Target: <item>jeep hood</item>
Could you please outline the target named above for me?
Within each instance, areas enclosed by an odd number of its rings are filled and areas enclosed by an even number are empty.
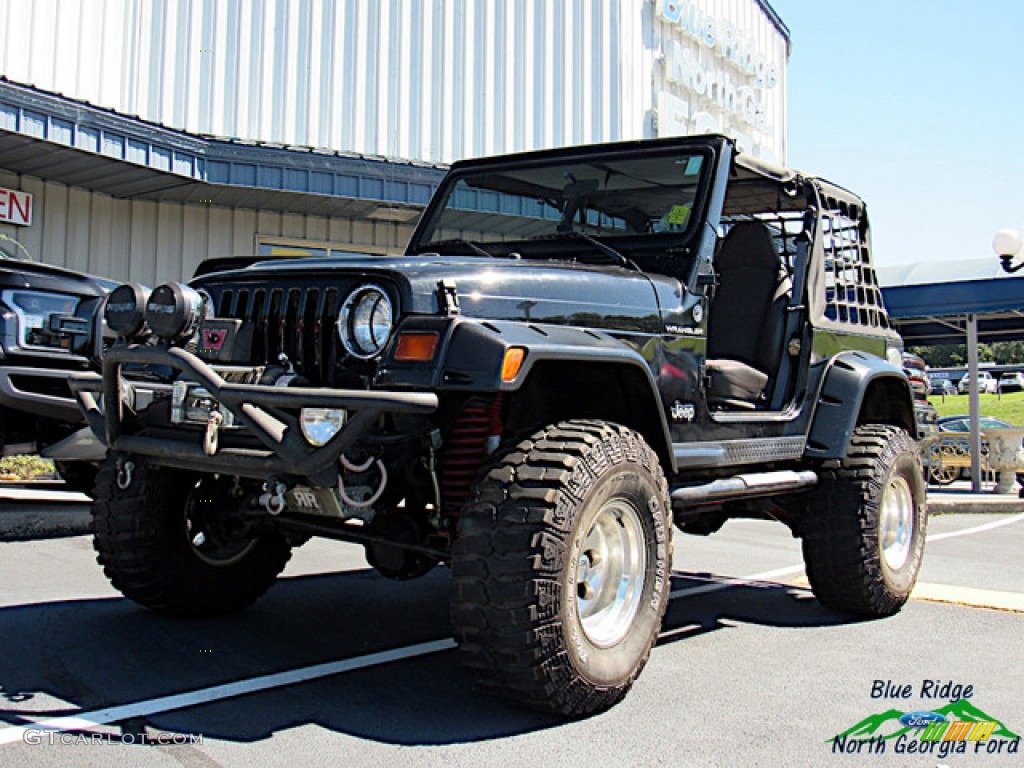
[[[277,286],[343,287],[350,289],[366,283],[378,283],[397,292],[401,314],[437,314],[443,311],[439,297],[440,285],[455,285],[462,315],[482,319],[527,321],[652,332],[661,331],[661,317],[652,276],[618,266],[599,266],[567,261],[426,255],[386,257],[368,256],[259,263],[244,269],[207,275],[192,281],[194,287],[273,288]]]

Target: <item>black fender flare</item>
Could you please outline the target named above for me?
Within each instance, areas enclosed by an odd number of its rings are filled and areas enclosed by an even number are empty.
[[[623,424],[640,430],[664,463],[667,472],[676,470],[669,427],[655,378],[648,363],[636,349],[608,334],[586,328],[505,321],[478,321],[462,319],[452,328],[439,370],[438,388],[444,390],[463,390],[517,392],[524,387],[538,368],[549,364],[568,365],[597,365],[614,367],[636,384],[640,400],[629,405],[639,411],[633,424]],[[525,351],[521,366],[513,377],[503,377],[503,367],[506,354],[511,348]]]
[[[844,457],[854,430],[859,424],[868,422],[889,424],[904,428],[913,437],[915,433],[913,399],[909,384],[901,368],[877,356],[855,350],[847,350],[836,355],[829,361],[819,387],[805,451],[807,457],[817,459],[840,459]]]

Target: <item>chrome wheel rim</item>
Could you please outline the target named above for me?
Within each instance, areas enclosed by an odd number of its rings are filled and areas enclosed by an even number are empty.
[[[879,529],[879,538],[882,557],[889,568],[897,570],[907,562],[910,554],[914,530],[914,504],[912,490],[904,477],[896,477],[890,479],[885,488],[881,502]]]
[[[647,564],[644,529],[640,516],[634,507],[622,499],[614,499],[604,505],[591,520],[577,558],[576,579],[577,610],[584,633],[590,642],[597,647],[609,647],[621,641],[628,633],[638,612],[644,588]]]

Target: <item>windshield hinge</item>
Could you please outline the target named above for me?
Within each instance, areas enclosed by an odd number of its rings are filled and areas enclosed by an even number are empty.
[[[460,312],[460,308],[456,283],[451,280],[442,280],[438,282],[438,304],[440,313],[447,316],[458,315]]]

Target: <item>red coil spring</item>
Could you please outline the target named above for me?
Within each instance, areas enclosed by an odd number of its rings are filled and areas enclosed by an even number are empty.
[[[471,402],[463,408],[448,435],[440,467],[439,477],[444,514],[449,518],[458,519],[488,453],[488,442],[491,437],[500,436],[502,432],[502,420],[501,415],[503,394],[499,393],[490,403]]]

